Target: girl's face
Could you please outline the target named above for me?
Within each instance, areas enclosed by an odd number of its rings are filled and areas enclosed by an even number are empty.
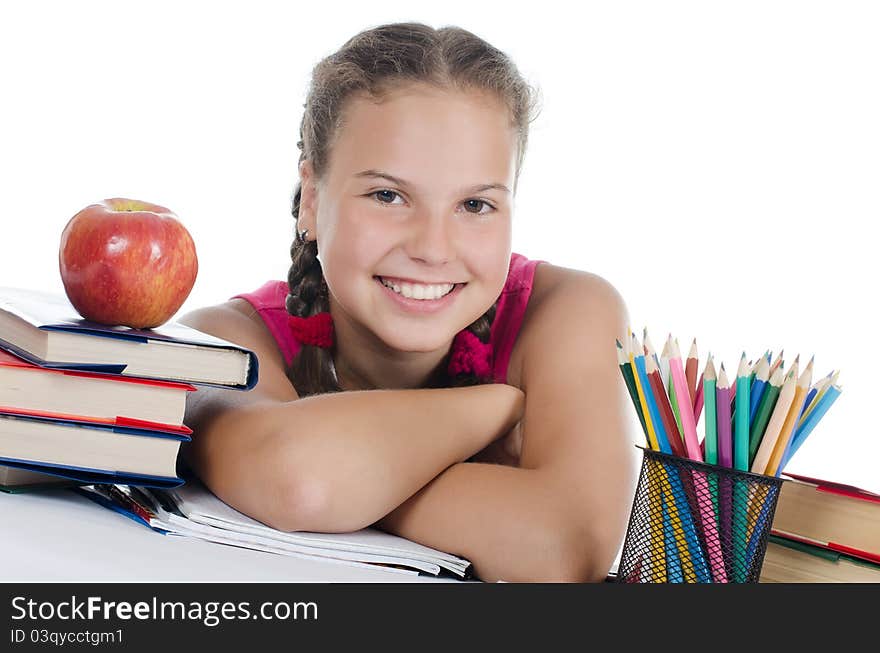
[[[299,227],[317,236],[318,254],[328,288],[337,332],[372,334],[393,350],[424,353],[448,347],[453,335],[481,316],[498,297],[506,279],[511,248],[512,193],[516,160],[516,132],[509,124],[509,113],[501,103],[486,96],[412,87],[393,94],[380,105],[363,98],[349,100],[345,113],[345,123],[332,146],[328,168],[320,184],[315,187],[308,161],[300,168],[303,187]]]

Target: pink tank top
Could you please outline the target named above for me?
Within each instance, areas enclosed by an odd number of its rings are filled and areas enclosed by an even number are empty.
[[[496,315],[490,330],[490,341],[493,346],[493,377],[496,383],[505,383],[507,379],[507,370],[513,346],[518,334],[533,286],[535,267],[544,260],[531,259],[514,252],[511,256],[508,275],[497,304]],[[272,280],[265,283],[256,291],[234,295],[229,299],[242,298],[249,302],[258,313],[274,337],[287,365],[291,364],[301,346],[288,327],[285,299],[289,291],[288,282]]]

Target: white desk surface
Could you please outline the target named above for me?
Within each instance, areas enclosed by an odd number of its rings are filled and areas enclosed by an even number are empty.
[[[3,525],[3,535],[0,539],[0,579],[6,582],[221,582],[393,582],[461,582],[454,579],[400,574],[378,568],[364,569],[331,562],[317,561],[250,550],[183,537],[165,536],[69,490],[51,490],[13,494],[0,492],[0,521]]]

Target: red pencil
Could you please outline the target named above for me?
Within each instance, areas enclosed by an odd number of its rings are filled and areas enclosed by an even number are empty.
[[[780,351],[776,359],[772,365],[769,371],[771,377],[774,371],[779,367],[784,364],[783,357],[784,350],[780,350]]]
[[[682,437],[678,430],[674,415],[663,385],[659,369],[652,355],[648,354],[646,358],[646,370],[660,414],[663,427],[667,434],[672,453],[677,456],[687,458],[686,451]]]
[[[696,339],[694,337],[688,356],[686,360],[685,373],[686,382],[690,397],[690,403],[692,407],[696,404],[696,378],[698,366],[698,359]]]
[[[695,423],[698,422],[701,414],[704,402],[703,387],[705,369],[701,374],[697,383],[695,403],[694,407]]]

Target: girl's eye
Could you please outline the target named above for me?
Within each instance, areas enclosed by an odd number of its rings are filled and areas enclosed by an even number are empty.
[[[468,212],[480,215],[490,212],[496,208],[486,201],[478,199],[469,199],[464,202],[464,205],[473,207],[476,203],[478,210],[476,211],[472,211],[468,210]],[[391,196],[400,197],[400,195],[394,191],[384,189],[372,192],[370,195],[377,198],[382,204],[392,204],[392,201],[384,201],[387,199],[393,199],[393,197],[389,198]],[[489,207],[490,211],[480,211],[478,207],[483,206]],[[383,195],[385,199],[380,199]]]
[[[393,191],[387,190],[378,190],[370,194],[373,196],[378,196],[382,194],[390,195],[399,197],[399,194]],[[388,204],[389,202],[384,201],[380,198],[380,203],[384,203]]]
[[[486,211],[486,213],[490,212],[496,208],[487,202],[483,200],[475,199],[470,199],[465,201],[465,205],[469,205],[473,206],[473,203],[484,206],[489,207],[490,211]],[[484,211],[470,211],[468,212],[479,214],[484,214]]]

